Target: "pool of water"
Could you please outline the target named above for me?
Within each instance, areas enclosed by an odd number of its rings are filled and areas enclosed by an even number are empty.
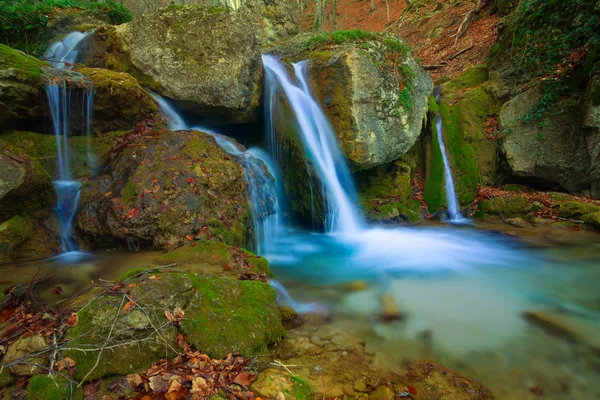
[[[594,347],[600,340],[600,236],[594,233],[569,231],[550,226],[523,229],[501,224],[456,227],[442,226],[366,230],[353,235],[328,235],[289,231],[277,238],[271,252],[266,255],[277,278],[296,301],[317,304],[320,309],[327,309],[331,316],[327,323],[361,337],[386,365],[399,368],[407,361],[417,359],[433,360],[479,380],[494,391],[498,399],[521,399],[538,398],[531,388],[540,388],[547,399],[600,399],[600,347]],[[69,260],[62,258],[24,264],[0,266],[0,285],[5,288],[14,283],[26,284],[33,278],[49,277],[37,286],[42,301],[52,303],[81,291],[101,279],[114,280],[130,269],[148,267],[160,253],[105,251]],[[569,328],[578,335],[579,323],[583,325],[584,338],[558,336],[524,318],[524,313],[546,311],[569,316]],[[403,319],[384,323],[382,313],[390,301],[402,313]],[[52,289],[60,285],[64,293],[58,295],[52,294]]]

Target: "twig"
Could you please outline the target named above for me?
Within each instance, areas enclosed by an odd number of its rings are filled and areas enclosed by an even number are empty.
[[[456,58],[466,52],[474,48],[475,46],[474,44],[458,52],[449,58],[448,57],[448,61],[450,61]]]
[[[278,360],[274,360],[274,362],[270,364],[281,366],[293,376],[297,376],[287,367],[301,367],[298,365],[286,365],[282,363],[282,362]]]

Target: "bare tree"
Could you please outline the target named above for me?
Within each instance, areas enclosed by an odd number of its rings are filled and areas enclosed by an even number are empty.
[[[322,24],[322,30],[325,31],[327,30],[327,0],[322,0],[322,10],[321,8],[322,14],[321,18]]]
[[[319,31],[321,30],[322,22],[322,0],[315,0],[315,6],[314,17],[313,30],[315,31]]]
[[[371,6],[370,10],[371,14],[373,14],[375,10],[375,1],[373,0],[371,0]]]
[[[389,24],[390,21],[390,9],[389,0],[385,0],[386,4],[387,18]],[[410,0],[406,0],[408,1]]]
[[[337,4],[337,0],[332,0],[332,6],[333,8],[332,13],[333,30],[335,31],[339,29],[338,26],[338,21]]]

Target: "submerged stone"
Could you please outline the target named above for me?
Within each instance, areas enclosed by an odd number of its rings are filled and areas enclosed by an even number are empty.
[[[584,223],[597,229],[600,229],[600,212],[596,212],[588,214],[582,216],[581,218]]]
[[[286,372],[274,369],[267,369],[259,375],[258,379],[251,385],[251,389],[257,394],[262,397],[271,398],[278,398],[279,393],[283,394],[285,399],[296,400],[309,400],[311,397],[310,388],[307,382]]]

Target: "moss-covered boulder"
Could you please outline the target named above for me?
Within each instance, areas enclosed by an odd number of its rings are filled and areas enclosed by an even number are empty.
[[[430,125],[432,134],[425,137],[425,169],[426,175],[424,197],[430,211],[435,212],[445,201],[444,167],[438,140],[437,124],[435,120],[436,114],[440,115],[442,122],[442,134],[447,155],[451,165],[458,200],[461,205],[466,206],[475,199],[479,185],[493,185],[498,183],[497,171],[498,167],[497,146],[495,138],[488,135],[485,128],[489,118],[495,114],[499,108],[488,88],[488,72],[486,64],[468,69],[463,75],[442,85],[438,106],[431,97],[430,106],[432,119]]]
[[[181,107],[202,116],[208,121],[219,124],[249,123],[258,119],[262,96],[263,71],[260,51],[253,26],[243,14],[228,9],[209,6],[179,6],[173,5],[141,17],[132,22],[111,28],[100,30],[91,38],[90,49],[84,60],[86,65],[131,73],[141,84],[149,86],[161,94],[171,98]]]
[[[47,343],[43,335],[38,334],[32,336],[19,338],[9,346],[3,359],[3,363],[10,364],[10,372],[18,376],[31,376],[35,374],[43,368],[46,361],[45,357],[39,353],[46,349]]]
[[[105,244],[115,243],[122,240],[138,245],[165,248],[177,247],[198,238],[219,240],[232,245],[244,245],[249,234],[249,222],[250,214],[246,182],[242,166],[222,149],[211,135],[197,131],[176,132],[166,131],[152,131],[146,135],[135,137],[115,151],[112,158],[104,167],[100,174],[85,183],[80,199],[80,210],[76,218],[78,229],[96,243]]]
[[[575,201],[567,201],[559,203],[559,216],[566,218],[572,218],[577,219],[586,214],[594,213],[600,211],[600,207],[596,206],[592,204]]]
[[[366,169],[395,160],[404,154],[413,146],[421,132],[428,105],[427,99],[433,87],[430,77],[415,61],[407,44],[395,37],[360,31],[339,31],[329,34],[295,37],[271,50],[275,53],[293,61],[308,59],[308,79],[313,91],[328,117],[337,135],[343,152],[354,170]]]
[[[532,211],[533,207],[526,199],[520,196],[509,196],[505,197],[497,197],[487,200],[482,201],[478,206],[479,208],[478,215],[485,215],[485,214],[497,216],[504,218],[514,218],[526,215],[527,214]]]
[[[98,134],[131,129],[139,122],[156,116],[158,112],[158,106],[152,98],[139,84],[135,78],[124,72],[118,72],[102,69],[82,67],[77,67],[75,71],[81,73],[90,80],[94,88],[94,94],[91,125],[92,131]]]
[[[182,332],[196,349],[213,357],[224,358],[230,353],[239,352],[248,357],[264,352],[268,344],[278,341],[284,334],[276,304],[276,293],[268,284],[258,281],[242,281],[213,275],[201,277],[192,272],[169,271],[163,268],[148,274],[133,274],[124,281],[121,289],[108,293],[100,290],[92,291],[73,300],[70,306],[78,308],[79,324],[67,332],[68,348],[61,355],[74,359],[77,368],[76,379],[89,381],[106,376],[127,374],[147,369],[154,362],[160,359],[171,358],[179,351],[176,342],[177,332]],[[197,272],[203,272],[202,266],[197,265]]]
[[[254,27],[261,46],[265,47],[287,37],[295,35],[299,32],[299,26],[302,16],[302,5],[300,2],[284,0],[244,0],[239,2],[233,1],[229,1],[230,5],[240,4],[238,11],[246,16],[252,23]],[[212,0],[204,0],[205,3],[212,4]]]
[[[26,388],[27,398],[33,400],[55,400],[72,399],[77,400],[84,399],[84,393],[83,389],[78,387],[76,382],[67,379],[57,374],[52,377],[45,373],[32,376],[28,382]]]
[[[56,195],[49,177],[37,160],[27,157],[20,149],[5,143],[0,138],[0,224],[16,215],[29,216],[36,216],[52,208],[56,203]]]
[[[44,220],[29,218],[24,218],[18,215],[14,216],[8,220],[0,224],[0,264],[19,261],[25,261],[42,259],[50,257],[58,253],[60,248],[58,236],[58,227],[55,218],[48,212],[43,216]]]
[[[43,98],[40,93],[44,83],[41,68],[48,65],[42,61],[0,43],[0,132],[16,128],[25,129],[39,129],[43,126],[44,108]]]
[[[311,398],[310,393],[310,388],[307,382],[284,371],[273,369],[268,369],[261,373],[255,382],[251,385],[251,389],[259,396],[267,398],[278,398],[278,394],[282,393],[286,399],[297,400],[308,400]]]
[[[107,132],[99,136],[91,136],[88,140],[87,136],[71,136],[68,140],[71,169],[71,176],[75,179],[83,180],[94,174],[107,158],[110,150],[115,145],[115,138],[124,134],[128,131]],[[13,131],[0,135],[0,143],[19,147],[23,153],[40,164],[51,179],[56,179],[58,175],[57,156],[57,146],[55,136],[32,132]]]
[[[587,214],[582,216],[581,219],[584,223],[593,227],[597,229],[600,229],[600,212],[595,212],[593,213]]]

